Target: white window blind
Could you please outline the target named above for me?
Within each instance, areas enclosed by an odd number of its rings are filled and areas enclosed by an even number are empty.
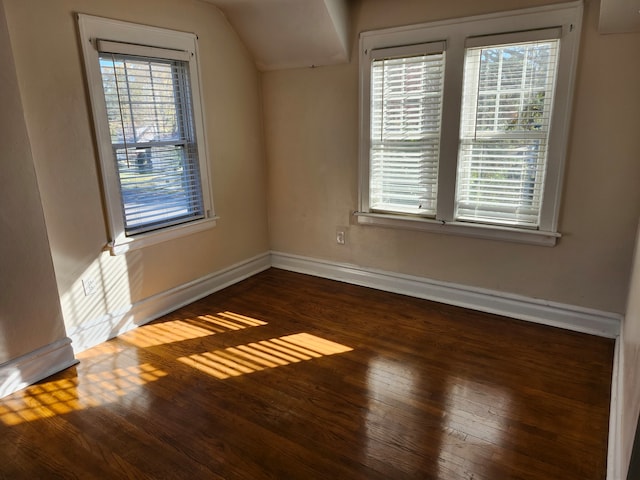
[[[413,46],[411,50],[421,49],[422,53],[405,56],[385,56],[393,52],[379,51],[373,53],[374,58],[371,64],[371,104],[370,179],[369,188],[371,210],[398,212],[428,216],[435,216],[436,210],[440,132],[444,71],[444,42],[436,42],[423,46]],[[387,49],[402,52],[404,49]]]
[[[195,138],[188,61],[167,58],[155,58],[100,51],[99,60],[111,139],[122,200],[125,232],[128,236],[203,218],[205,214],[202,195],[197,148]],[[113,51],[112,42],[98,42],[99,48]]]
[[[579,48],[583,9],[581,0],[573,2],[362,32],[360,36],[360,137],[358,210],[354,215],[358,224],[388,227],[552,246],[561,236],[558,227],[564,168],[569,140],[571,108]]]
[[[535,228],[539,226],[546,170],[554,90],[558,59],[559,39],[546,40],[466,48],[464,68],[463,98],[456,192],[456,209],[455,216],[457,220]]]

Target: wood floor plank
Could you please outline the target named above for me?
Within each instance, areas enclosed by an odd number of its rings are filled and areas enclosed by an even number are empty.
[[[592,480],[605,478],[609,401],[614,341],[275,269],[270,269],[79,355],[81,364],[0,401],[0,478],[154,478],[251,479],[461,479]]]

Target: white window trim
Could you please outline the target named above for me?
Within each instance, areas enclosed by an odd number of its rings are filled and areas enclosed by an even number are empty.
[[[215,226],[217,218],[214,213],[211,192],[210,171],[208,163],[208,153],[198,60],[197,36],[192,33],[187,33],[82,14],[77,14],[78,23],[94,123],[94,127],[100,161],[103,190],[109,234],[109,239],[105,247],[114,255],[121,254],[129,250],[144,247],[205,230]],[[98,40],[116,42],[121,45],[130,44],[133,50],[126,52],[133,54],[156,49],[175,51],[179,58],[188,58],[196,141],[198,146],[200,175],[205,218],[136,235],[126,236],[122,211],[122,202],[118,174],[113,157],[113,151],[107,117],[107,111],[102,82],[97,45]]]
[[[582,1],[533,8],[364,32],[360,33],[360,104],[359,211],[354,214],[357,224],[407,229],[509,241],[539,245],[553,246],[561,235],[558,231],[558,221],[565,160],[567,150],[583,10]],[[552,120],[554,124],[549,141],[548,159],[539,229],[535,230],[495,225],[454,221],[455,194],[463,81],[465,43],[478,41],[480,37],[546,29],[557,27],[562,29],[558,72]],[[446,41],[445,79],[442,117],[438,190],[438,219],[371,212],[369,201],[370,99],[371,52],[377,49],[390,48],[439,41]]]

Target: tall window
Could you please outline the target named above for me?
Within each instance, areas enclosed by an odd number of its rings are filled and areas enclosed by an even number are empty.
[[[359,223],[403,227],[548,245],[553,245],[560,235],[557,230],[561,183],[568,132],[573,79],[577,56],[582,9],[581,3],[566,4],[372,32],[361,33],[361,143]]]
[[[472,48],[467,49],[465,57],[461,133],[456,191],[456,219],[537,228],[539,224],[548,154],[548,144],[557,65],[558,40],[533,42]]]
[[[439,43],[414,47],[417,55],[394,57],[392,51],[381,50],[375,53],[371,68],[371,138],[370,155],[371,167],[370,178],[371,205],[374,210],[422,214],[435,214],[443,84],[444,62],[443,45]]]
[[[118,55],[100,52],[100,61],[113,153],[118,172],[124,213],[125,231],[127,236],[204,217],[204,209],[201,196],[199,167],[197,160],[197,148],[194,136],[188,73],[186,62],[170,60]]]
[[[211,224],[211,205],[208,192],[208,179],[195,50],[195,36],[187,34],[122,23],[81,15],[80,20],[81,31],[89,40],[85,46],[85,57],[96,126],[111,233],[111,247],[115,254],[137,244],[144,245],[199,230]]]

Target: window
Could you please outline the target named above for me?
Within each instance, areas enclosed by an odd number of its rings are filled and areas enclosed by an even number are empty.
[[[410,53],[403,48],[404,56],[396,57],[386,49],[374,52],[371,68],[371,129],[370,162],[371,208],[375,210],[414,214],[436,215],[437,174],[438,169],[444,65],[443,44],[439,43],[413,47],[417,55],[405,56]]]
[[[79,21],[95,124],[102,170],[102,176],[111,237],[109,246],[114,254],[208,228],[215,223],[210,197],[206,149],[200,99],[195,35],[114,21],[79,14]]]
[[[538,228],[542,200],[552,103],[557,62],[558,39],[541,42],[528,42],[472,48],[467,48],[465,57],[460,144],[456,190],[455,219]]]
[[[433,231],[553,246],[558,238],[557,220],[582,11],[581,2],[363,33],[360,40],[361,117],[360,204],[356,216],[359,223]]]

